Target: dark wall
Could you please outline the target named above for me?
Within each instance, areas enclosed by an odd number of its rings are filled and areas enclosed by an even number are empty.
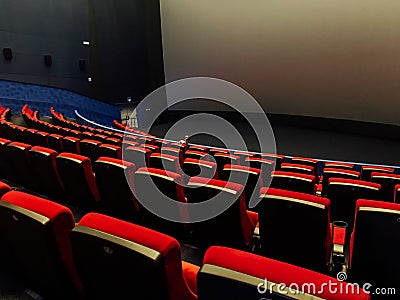
[[[78,68],[78,58],[89,60],[89,52],[87,47],[83,46],[82,41],[88,39],[87,13],[87,3],[81,0],[55,1],[38,0],[34,1],[24,1],[2,0],[0,14],[0,48],[11,47],[13,55],[12,61],[5,61],[2,56],[0,63],[0,79],[32,83],[64,88],[88,95],[89,87],[85,73]],[[43,55],[52,54],[52,66],[48,68],[44,63]]]
[[[159,0],[87,0],[49,1],[45,0],[25,1],[2,0],[1,4],[0,17],[0,49],[11,46],[14,58],[9,62],[0,57],[0,79],[64,88],[103,101],[113,103],[123,103],[129,95],[134,100],[143,98],[155,87],[164,84],[160,27]],[[46,67],[43,60],[43,54],[52,54],[52,67]],[[81,71],[78,66],[78,59],[85,59],[86,69]],[[90,46],[83,45],[82,40],[90,40]],[[88,83],[87,76],[92,77],[93,81]]]

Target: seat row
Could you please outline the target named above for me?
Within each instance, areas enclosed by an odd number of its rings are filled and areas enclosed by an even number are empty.
[[[314,296],[326,299],[370,299],[370,294],[356,286],[326,275],[272,259],[228,247],[214,246],[208,248],[200,266],[194,265],[182,259],[182,251],[178,241],[172,237],[147,228],[99,213],[87,213],[77,222],[68,208],[60,204],[18,191],[8,191],[3,194],[0,201],[0,236],[4,244],[0,250],[7,258],[2,265],[2,270],[22,280],[26,286],[45,298],[70,299],[105,299],[124,298],[128,295],[140,295],[141,299],[200,300],[215,300],[223,298],[242,299],[259,299],[265,296],[279,298],[298,299],[299,292],[310,298]],[[315,288],[304,290],[304,284],[315,284]],[[328,287],[332,284],[339,288],[334,291]],[[366,202],[362,207],[369,207]],[[365,212],[366,217],[372,214]]]

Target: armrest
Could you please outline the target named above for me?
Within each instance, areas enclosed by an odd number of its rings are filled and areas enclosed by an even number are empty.
[[[332,237],[331,260],[330,264],[332,268],[333,273],[336,274],[339,272],[346,272],[347,268],[347,264],[345,251],[346,245],[346,231],[347,223],[340,221],[336,221],[330,224],[331,235]]]

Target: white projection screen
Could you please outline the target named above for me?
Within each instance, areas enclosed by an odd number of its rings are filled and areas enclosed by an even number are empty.
[[[334,118],[400,125],[400,0],[160,0],[164,61],[166,82],[193,76],[205,76],[223,79],[239,85],[255,97],[265,111],[269,113]],[[212,106],[204,107],[188,104],[174,108],[188,110],[221,109]]]

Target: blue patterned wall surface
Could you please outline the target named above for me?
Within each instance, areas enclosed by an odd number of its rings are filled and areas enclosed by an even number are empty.
[[[112,125],[112,121],[116,119],[120,121],[120,107],[109,104],[69,91],[57,88],[0,80],[0,103],[3,107],[12,109],[12,114],[17,114],[21,113],[21,109],[24,104],[28,104],[32,110],[39,110],[39,116],[50,115],[50,107],[53,106],[57,112],[62,112],[67,117],[76,118],[74,111],[78,110],[80,114],[89,119],[105,125]]]

